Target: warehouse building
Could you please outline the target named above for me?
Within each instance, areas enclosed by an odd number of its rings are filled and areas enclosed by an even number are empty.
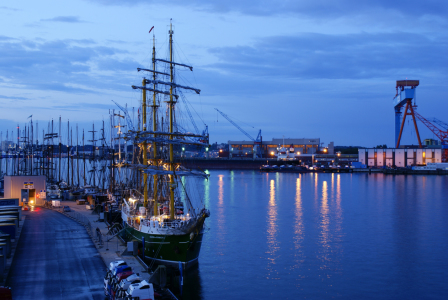
[[[401,148],[397,149],[387,148],[385,149],[358,149],[359,162],[368,166],[369,167],[383,167],[385,166],[390,167],[394,166],[399,167],[403,167],[421,165],[425,165],[428,163],[442,163],[442,149],[403,149]]]
[[[40,175],[33,176],[29,175],[24,176],[4,176],[4,198],[19,198],[19,202],[18,204],[22,206],[26,204],[39,205],[39,206],[44,204],[44,200],[46,197],[46,176]]]
[[[268,157],[277,156],[281,148],[289,149],[287,150],[292,153],[309,154],[314,154],[318,152],[320,143],[320,138],[274,138],[270,141],[262,141],[261,147],[263,155],[263,157]],[[243,157],[252,156],[255,143],[254,141],[228,141],[229,148],[229,152],[232,157]]]

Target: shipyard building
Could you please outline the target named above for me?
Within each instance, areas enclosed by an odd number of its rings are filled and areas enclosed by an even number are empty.
[[[252,156],[254,151],[254,146],[260,146],[263,157],[276,157],[281,150],[281,148],[287,149],[291,154],[294,153],[294,155],[311,154],[316,154],[319,150],[320,142],[320,138],[274,138],[270,141],[263,141],[259,143],[252,141],[228,141],[229,148],[228,150],[232,158],[233,157],[245,157]],[[331,151],[331,149],[327,149]]]
[[[425,165],[429,163],[442,163],[442,149],[409,149],[395,148],[393,149],[388,148],[384,149],[358,149],[359,162],[370,167],[390,167],[394,166],[399,167],[404,167],[420,165]]]

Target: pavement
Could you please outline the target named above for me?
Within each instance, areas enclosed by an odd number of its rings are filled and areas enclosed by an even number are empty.
[[[109,266],[110,262],[118,260],[122,260],[126,261],[128,266],[132,267],[134,273],[138,273],[144,280],[149,280],[149,274],[146,266],[137,258],[127,253],[127,246],[117,237],[110,238],[112,236],[107,235],[109,231],[108,226],[105,222],[99,221],[99,215],[93,213],[93,210],[86,209],[86,205],[77,205],[76,202],[70,201],[61,201],[61,208],[57,209],[55,208],[52,210],[56,210],[70,217],[75,219],[80,216],[78,214],[82,216],[80,222],[86,222],[87,219],[90,224],[91,230],[91,237],[94,242],[96,248],[106,266]],[[100,244],[96,236],[96,228],[99,228],[102,235],[103,244]],[[72,212],[63,212],[62,206],[69,206]],[[88,227],[90,226],[86,226],[87,231],[89,232]]]
[[[90,210],[86,209],[86,205],[78,205],[72,201],[61,201],[61,207],[51,209],[36,207],[31,211],[24,212],[16,239],[12,246],[12,255],[7,262],[4,276],[7,280],[2,283],[12,288],[14,299],[104,299],[103,280],[110,262],[123,259],[137,273],[145,279],[149,279],[146,265],[137,258],[128,253],[126,245],[117,237],[108,236],[109,229],[107,224],[99,220],[99,215]],[[62,206],[69,206],[72,212],[63,212]],[[102,239],[101,244],[96,233],[97,227],[101,233]]]
[[[66,300],[77,299],[104,299],[103,280],[106,268],[90,237],[83,226],[59,213],[45,208],[35,207],[32,211],[22,212],[26,217],[17,246],[6,284],[12,288],[13,299],[17,300],[26,299],[62,299]]]

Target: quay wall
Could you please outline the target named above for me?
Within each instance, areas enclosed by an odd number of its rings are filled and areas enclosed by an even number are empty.
[[[261,166],[267,163],[267,159],[257,160],[235,159],[219,159],[215,158],[207,159],[188,159],[187,158],[178,162],[182,162],[185,167],[205,170],[206,169],[240,169],[255,170],[259,170]],[[270,164],[274,163],[277,164],[282,164],[284,163],[276,160],[274,161],[269,161]]]

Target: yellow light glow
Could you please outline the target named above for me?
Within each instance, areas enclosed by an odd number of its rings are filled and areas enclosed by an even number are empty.
[[[31,199],[30,204],[33,204],[34,202],[34,200],[32,200]]]
[[[222,152],[222,149],[220,149],[219,152]]]
[[[300,155],[302,153],[298,152],[297,151],[297,155]]]
[[[271,155],[274,155],[274,152],[271,152]]]
[[[342,154],[338,153],[337,156],[340,156]]]
[[[324,152],[327,152],[327,149],[324,149]]]

